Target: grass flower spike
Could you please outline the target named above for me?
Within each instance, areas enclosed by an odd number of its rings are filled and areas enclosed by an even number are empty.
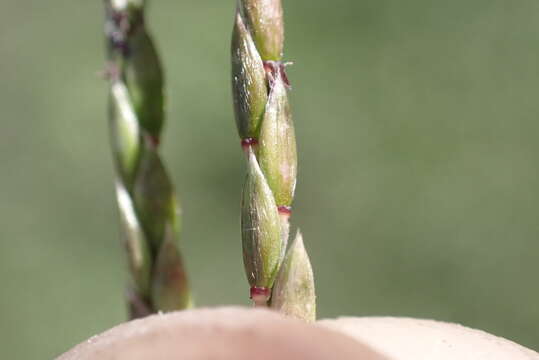
[[[116,191],[124,241],[127,251],[131,282],[128,291],[128,300],[131,318],[138,318],[154,312],[186,309],[190,304],[190,292],[177,240],[180,225],[178,221],[179,210],[173,186],[159,154],[159,147],[164,118],[163,74],[157,51],[145,25],[145,0],[105,0],[107,49],[108,58],[107,73],[110,80],[110,105],[109,114],[111,141],[116,172]]]
[[[289,234],[289,219],[291,214],[297,175],[297,159],[295,135],[288,97],[289,82],[285,70],[286,64],[282,62],[284,39],[283,11],[281,0],[238,0],[231,47],[232,67],[232,86],[236,123],[242,146],[247,156],[248,173],[243,192],[241,218],[244,266],[251,288],[251,296],[256,305],[265,305],[269,303],[274,285],[285,255]],[[274,307],[287,306],[294,301],[309,301],[312,312],[305,316],[290,312],[291,315],[311,320],[314,313],[314,284],[310,265],[306,252],[301,261],[289,261],[288,272],[278,278],[282,290],[278,302],[272,302]],[[303,280],[311,282],[312,297],[291,295],[294,291],[290,274],[311,274]],[[297,251],[292,246],[286,258],[297,258]],[[302,269],[293,269],[293,267],[305,267]],[[306,303],[297,305],[307,307]]]

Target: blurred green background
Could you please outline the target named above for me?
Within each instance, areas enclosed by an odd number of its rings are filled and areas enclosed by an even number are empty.
[[[302,227],[316,273],[320,317],[347,315],[400,315],[455,321],[502,336],[539,350],[538,220],[539,206],[538,136],[539,132],[539,3],[535,0],[336,0],[285,1],[287,30],[286,59],[296,62],[288,71],[294,88],[291,94],[298,138],[300,169],[293,225]],[[118,236],[106,118],[106,84],[97,74],[103,67],[102,0],[3,0],[0,4],[0,105],[2,120],[0,200],[0,346],[4,359],[49,359],[77,343],[125,319],[123,295],[125,268]],[[161,51],[168,75],[168,120],[162,151],[178,188],[184,210],[183,247],[199,305],[247,304],[247,288],[240,253],[239,226],[239,196],[245,168],[233,120],[229,79],[229,39],[235,1],[152,1],[149,22]]]

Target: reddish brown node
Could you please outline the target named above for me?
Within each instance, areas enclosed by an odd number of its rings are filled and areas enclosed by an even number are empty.
[[[245,152],[246,151],[252,146],[256,146],[258,144],[258,140],[255,138],[245,138],[241,140],[241,145]]]
[[[273,85],[277,79],[281,79],[287,88],[290,88],[290,82],[286,73],[286,66],[290,63],[284,63],[280,61],[273,61],[264,61],[264,67],[269,84],[270,87],[273,87]]]
[[[285,70],[287,65],[287,63],[281,63],[280,66],[280,71],[282,79],[286,87],[290,89],[291,87],[291,85],[289,79]],[[289,64],[291,64],[290,62]]]
[[[269,298],[271,294],[270,289],[265,287],[259,287],[253,286],[255,287],[251,287],[250,292],[250,298],[252,299],[264,297],[264,298],[269,299]]]
[[[275,79],[278,69],[277,70],[276,63],[273,61],[264,61],[263,63],[264,69],[269,80],[270,79]]]
[[[284,215],[291,216],[292,212],[292,207],[288,206],[279,206],[278,208],[278,212],[282,215]]]

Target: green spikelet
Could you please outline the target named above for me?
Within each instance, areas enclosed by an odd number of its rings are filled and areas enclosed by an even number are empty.
[[[302,234],[298,231],[296,238],[292,243],[281,266],[280,270],[275,283],[271,300],[271,307],[280,311],[289,316],[311,322],[316,321],[316,300],[314,280],[311,264],[303,243]]]

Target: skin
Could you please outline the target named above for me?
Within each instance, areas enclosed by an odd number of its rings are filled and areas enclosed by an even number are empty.
[[[140,360],[144,359],[161,360],[255,360],[330,359],[349,360],[427,360],[463,359],[486,360],[508,359],[517,360],[539,360],[539,354],[510,342],[487,334],[454,325],[410,319],[372,318],[353,318],[323,321],[314,325],[287,318],[264,309],[248,309],[229,307],[225,308],[195,310],[152,316],[120,325],[77,346],[57,359],[60,360]]]
[[[435,321],[409,318],[376,317],[356,318],[349,317],[335,320],[319,320],[318,325],[341,332],[354,338],[363,344],[367,345],[385,355],[388,359],[409,360],[531,360],[539,360],[539,354],[508,340],[477,330],[468,328],[460,325]]]

